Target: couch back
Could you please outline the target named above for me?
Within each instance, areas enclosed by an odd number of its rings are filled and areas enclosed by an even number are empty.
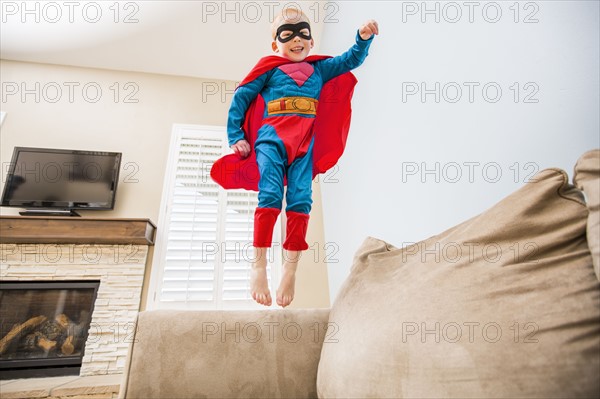
[[[318,373],[317,388],[319,397],[359,398],[476,397],[512,398],[517,397],[598,397],[600,393],[600,284],[595,273],[586,231],[590,214],[581,191],[569,183],[566,173],[557,169],[547,169],[536,175],[532,181],[485,212],[436,236],[404,248],[398,248],[380,239],[368,237],[357,251],[351,272],[332,306],[329,321],[338,328],[338,344],[323,344]],[[597,186],[599,172],[594,172]]]
[[[316,398],[316,375],[321,348],[326,336],[329,309],[282,309],[254,311],[180,311],[166,310],[141,312],[138,317],[136,330],[120,392],[120,398],[160,399],[180,398]]]

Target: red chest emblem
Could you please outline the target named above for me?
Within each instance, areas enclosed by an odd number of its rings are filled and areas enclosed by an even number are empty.
[[[314,70],[313,66],[307,62],[301,62],[297,63],[290,63],[282,65],[278,67],[281,71],[285,73],[295,81],[297,85],[301,87],[310,77],[313,74]]]

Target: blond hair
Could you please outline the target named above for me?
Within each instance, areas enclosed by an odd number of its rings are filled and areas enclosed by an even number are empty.
[[[276,38],[277,30],[279,27],[287,23],[295,24],[301,22],[306,22],[310,24],[310,20],[308,18],[300,9],[294,8],[287,8],[283,9],[281,13],[276,15],[271,27],[272,35],[273,40]]]

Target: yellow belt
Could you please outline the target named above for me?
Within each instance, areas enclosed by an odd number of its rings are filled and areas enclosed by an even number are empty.
[[[294,113],[295,114],[301,114],[316,115],[316,109],[318,102],[318,100],[308,97],[285,97],[268,102],[268,115],[274,115]]]

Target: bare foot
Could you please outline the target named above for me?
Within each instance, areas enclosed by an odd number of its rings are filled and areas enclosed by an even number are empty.
[[[258,303],[269,307],[272,304],[272,300],[269,289],[266,268],[266,254],[267,248],[255,248],[255,262],[252,263],[250,274],[250,286],[252,298]]]
[[[294,298],[295,288],[295,276],[297,265],[297,263],[291,263],[286,262],[283,268],[281,281],[279,287],[277,291],[276,301],[279,306],[285,307],[289,305]]]

